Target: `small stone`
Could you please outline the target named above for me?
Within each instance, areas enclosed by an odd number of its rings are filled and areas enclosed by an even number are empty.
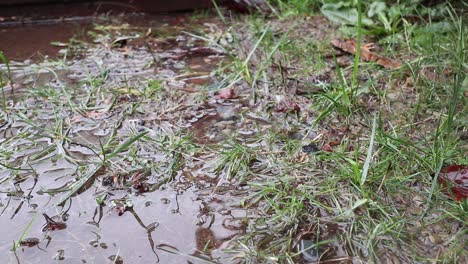
[[[302,146],[302,152],[309,154],[310,153],[314,153],[319,151],[319,149],[316,144],[312,143],[310,144],[309,144]]]

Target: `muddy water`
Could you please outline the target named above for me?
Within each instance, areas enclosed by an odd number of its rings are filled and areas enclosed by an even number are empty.
[[[62,48],[58,46],[50,45],[54,42],[68,42],[70,38],[76,35],[84,36],[86,28],[82,28],[88,23],[73,23],[63,23],[52,25],[29,25],[17,27],[6,27],[0,28],[0,50],[11,60],[38,59],[45,56],[52,57],[61,56],[58,53]]]
[[[255,121],[241,118],[241,112],[249,109],[245,102],[212,99],[209,104],[197,102],[197,94],[216,81],[210,74],[226,59],[223,54],[203,41],[187,35],[183,31],[219,37],[224,31],[213,26],[214,18],[192,19],[187,15],[148,17],[140,15],[131,17],[113,17],[98,25],[69,23],[53,25],[33,25],[3,28],[2,48],[11,60],[10,67],[14,83],[4,86],[9,113],[2,112],[0,120],[0,252],[0,263],[50,263],[54,262],[75,263],[183,263],[229,262],[230,256],[222,252],[237,235],[243,233],[250,212],[238,206],[246,190],[221,182],[219,177],[205,161],[214,161],[214,155],[204,151],[203,144],[220,142],[228,138],[231,130],[255,125]],[[103,157],[101,146],[112,139],[113,149],[139,131],[148,132],[145,141],[134,143],[133,148],[118,155],[99,170]],[[70,44],[60,49],[75,48],[80,52],[69,55],[66,60],[56,55],[58,48],[48,45],[51,40]],[[97,170],[84,185],[62,204],[62,198],[93,169]],[[68,39],[73,36],[78,39],[90,31],[95,32],[78,47],[72,47]],[[172,150],[170,139],[181,140],[182,150]],[[217,131],[204,131],[206,126],[218,127]],[[48,54],[49,58],[43,60],[35,54]],[[188,135],[195,137],[194,141],[182,141]],[[55,222],[52,226],[43,213]],[[212,115],[216,116],[211,122],[205,121]],[[21,238],[22,244],[14,246]]]

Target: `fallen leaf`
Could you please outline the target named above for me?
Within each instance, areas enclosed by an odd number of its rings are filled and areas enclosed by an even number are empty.
[[[373,61],[382,66],[388,69],[393,69],[401,67],[401,62],[384,57],[375,53],[370,51],[374,48],[373,42],[362,46],[361,47],[361,56],[364,61]],[[348,40],[344,41],[337,39],[331,41],[333,46],[345,52],[352,54],[356,54],[357,48],[357,44],[355,40]]]
[[[226,53],[222,49],[213,47],[195,47],[190,49],[190,53],[192,54],[205,56],[214,55],[218,55]]]
[[[276,98],[277,104],[275,108],[274,109],[275,112],[290,113],[299,113],[301,109],[300,108],[295,101],[292,100],[287,98],[284,96],[277,96]]]
[[[322,147],[322,151],[329,152],[333,152],[333,150],[331,146],[329,145],[331,144],[326,143],[328,144],[324,144]]]
[[[42,231],[44,232],[49,231],[62,230],[66,228],[67,226],[67,224],[61,221],[57,221],[48,216],[46,213],[42,213],[46,221],[46,224],[43,226]]]
[[[441,186],[442,184],[442,191],[450,197],[455,199],[456,201],[460,201],[468,197],[468,166],[464,165],[451,165],[443,168],[438,176],[438,181]]]
[[[218,92],[218,94],[213,98],[218,99],[232,99],[237,97],[233,88],[227,88]]]

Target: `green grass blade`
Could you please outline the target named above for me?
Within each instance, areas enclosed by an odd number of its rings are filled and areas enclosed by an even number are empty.
[[[376,115],[374,115],[371,136],[369,145],[366,159],[364,164],[363,169],[361,176],[361,186],[366,182],[370,165],[373,153],[373,148],[376,130]]]
[[[6,65],[7,71],[7,77],[10,82],[12,82],[11,76],[11,72],[9,64],[9,61],[2,51],[0,51],[0,61],[1,61]]]
[[[98,164],[95,168],[91,170],[85,175],[72,185],[71,189],[62,196],[57,204],[58,206],[62,205],[71,197],[76,193],[84,186],[88,183],[89,183],[91,179],[93,179],[96,174],[103,168],[103,164]]]
[[[11,74],[9,64],[9,62],[5,55],[4,55],[2,51],[0,51],[0,62],[2,62],[6,65],[7,71],[7,72],[6,76],[9,82],[12,83]],[[1,71],[0,74],[0,85],[2,92],[2,108],[5,113],[7,108],[6,103],[6,97],[4,87],[5,84],[3,80],[2,73]]]
[[[149,132],[143,132],[127,140],[111,153],[105,157],[107,158],[105,159],[110,159],[116,156],[120,153],[126,149],[136,141],[148,133]]]
[[[37,216],[37,213],[36,213],[28,224],[24,231],[23,232],[19,240],[15,243],[14,242],[13,250],[15,253],[18,248],[19,248],[21,241],[23,241],[25,238],[31,227],[35,220]]]

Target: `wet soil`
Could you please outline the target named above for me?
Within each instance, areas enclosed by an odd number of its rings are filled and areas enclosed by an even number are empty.
[[[210,73],[226,58],[205,43],[182,33],[198,28],[209,34],[223,34],[210,29],[210,22],[217,18],[204,18],[196,21],[184,14],[169,16],[147,16],[139,14],[131,16],[107,16],[103,19],[76,23],[63,23],[47,25],[33,24],[2,29],[2,49],[11,60],[10,67],[15,84],[4,88],[14,112],[2,116],[0,141],[15,141],[16,149],[11,152],[3,145],[1,163],[14,166],[0,169],[1,238],[0,251],[9,253],[0,255],[0,263],[33,263],[63,260],[69,263],[156,263],[183,263],[189,260],[194,264],[204,260],[223,262],[226,256],[220,249],[228,246],[228,242],[245,231],[244,223],[250,212],[237,206],[244,190],[221,183],[204,161],[204,151],[200,149],[193,153],[182,150],[164,151],[170,142],[166,139],[180,139],[180,132],[201,138],[195,142],[204,143],[206,135],[201,135],[206,117],[210,113],[218,113],[225,116],[214,121],[232,121],[241,105],[214,101],[209,104],[195,104],[191,95],[213,81]],[[117,142],[130,137],[136,131],[147,131],[149,141],[137,145],[133,159],[126,152],[117,160],[96,171],[89,183],[82,186],[76,195],[62,203],[63,195],[87,172],[100,167],[100,144],[116,135]],[[198,124],[192,126],[188,120],[195,107],[200,110]],[[62,126],[67,138],[66,142],[52,131],[56,125]],[[64,107],[63,103],[68,94],[62,88],[67,89],[73,103],[72,108]],[[11,251],[13,243],[22,237],[24,231],[26,235],[15,252]],[[192,143],[181,143],[183,148],[200,148]],[[51,40],[65,43],[62,47],[50,46]],[[24,113],[32,123],[25,122],[18,115]],[[128,34],[112,35],[115,28]],[[68,41],[72,37],[83,41],[78,44]],[[82,38],[90,31],[94,32],[93,38]],[[28,131],[25,138],[20,139],[22,131]],[[187,20],[194,22],[193,27],[187,27]],[[40,59],[37,54],[50,55]],[[163,93],[167,98],[161,103]]]
[[[366,228],[354,230],[364,214],[360,207],[349,207],[361,196],[353,194],[349,179],[337,178],[332,168],[340,165],[322,158],[339,150],[340,155],[365,153],[369,123],[359,115],[348,122],[339,115],[323,127],[317,128],[317,104],[324,104],[317,95],[332,87],[336,64],[333,54],[325,54],[331,47],[324,48],[339,31],[323,17],[294,18],[274,21],[270,26],[274,34],[288,33],[294,45],[303,42],[311,58],[300,56],[280,58],[286,54],[275,54],[271,61],[264,65],[263,47],[252,53],[248,67],[239,70],[251,78],[257,69],[266,73],[251,84],[247,84],[247,77],[237,82],[239,68],[258,39],[249,27],[240,27],[234,31],[215,14],[205,13],[158,15],[100,12],[61,18],[40,17],[33,23],[26,18],[8,18],[0,31],[6,41],[0,43],[10,61],[9,67],[0,63],[2,78],[11,71],[11,82],[3,80],[0,116],[0,251],[0,263],[156,263],[239,263],[246,259],[263,264],[271,255],[276,260],[276,252],[294,252],[296,263],[361,263],[367,261],[370,249],[362,241],[370,241]],[[421,231],[419,223],[407,229],[412,234],[425,234],[402,245],[416,244],[421,247],[420,255],[438,258],[439,254],[428,241],[440,244],[463,228],[461,223],[453,222],[433,232]],[[414,263],[399,255],[401,240],[379,235],[378,258],[396,263]],[[421,213],[424,198],[413,194],[407,197],[399,190],[396,199],[401,214]],[[371,114],[379,107],[375,95],[366,95],[358,100],[369,99],[363,108]],[[407,108],[393,104],[389,111],[401,117]],[[350,65],[352,57],[342,53],[337,60],[344,58],[342,66]],[[300,68],[316,59],[322,62],[310,69]],[[407,104],[415,98],[402,92]],[[295,211],[283,216],[282,209]],[[286,195],[292,204],[283,204]],[[295,205],[301,208],[300,214],[296,213]],[[377,223],[387,218],[375,218]]]

